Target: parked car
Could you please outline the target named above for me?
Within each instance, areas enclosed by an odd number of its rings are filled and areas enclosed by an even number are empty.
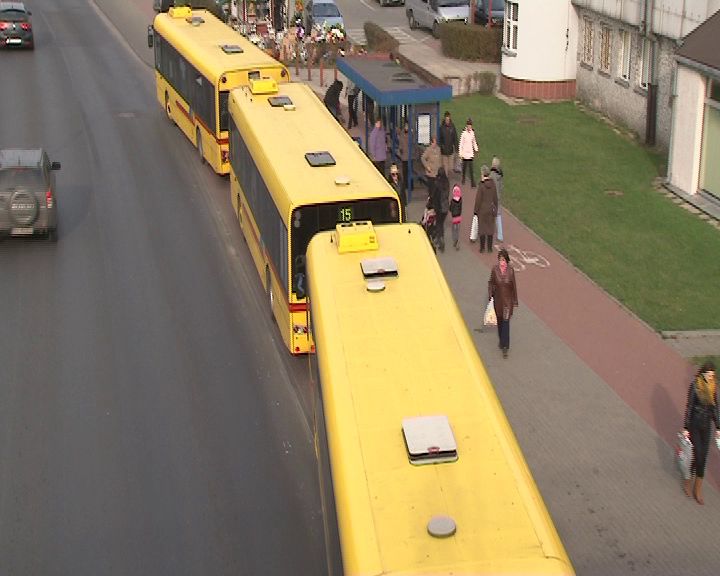
[[[453,21],[468,22],[470,13],[469,0],[406,0],[405,4],[406,8],[406,15],[411,29],[422,27],[431,29],[435,37],[439,37],[439,27],[441,23]]]
[[[46,235],[51,241],[57,240],[57,202],[55,194],[55,180],[54,171],[61,169],[60,162],[51,162],[43,149],[0,149],[0,234],[14,236],[28,236],[38,234]]]
[[[0,1],[0,46],[11,47],[22,47],[32,49],[34,48],[34,39],[31,18],[31,13],[22,2],[14,1]]]
[[[475,23],[484,26],[488,24],[488,5],[492,1],[491,17],[493,26],[498,25],[502,25],[504,18],[505,0],[477,0],[475,12]]]
[[[309,34],[313,26],[322,26],[324,22],[328,26],[339,25],[344,28],[344,21],[341,12],[333,0],[308,0],[305,4],[305,20],[307,33]]]

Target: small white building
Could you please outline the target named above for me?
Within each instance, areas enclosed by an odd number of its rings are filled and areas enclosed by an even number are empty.
[[[532,99],[558,100],[575,98],[576,90],[576,75],[577,15],[569,0],[513,0],[507,1],[504,22],[500,91],[507,96]]]
[[[677,68],[668,169],[668,184],[682,193],[692,195],[700,193],[709,194],[720,201],[720,10],[685,38],[675,57]]]
[[[500,90],[505,95],[529,98],[556,99],[576,98],[615,121],[629,128],[647,142],[665,149],[669,148],[676,67],[675,52],[681,40],[720,8],[719,0],[506,0]]]

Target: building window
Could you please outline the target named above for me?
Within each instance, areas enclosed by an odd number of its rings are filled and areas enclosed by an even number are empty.
[[[709,84],[708,95],[709,99],[713,101],[718,104],[720,104],[720,82],[710,79],[708,80]]]
[[[505,23],[503,44],[506,49],[517,50],[518,28],[518,22],[519,4],[516,2],[505,1]]]
[[[586,17],[583,20],[584,23],[583,28],[583,45],[582,62],[588,65],[592,66],[593,62],[593,21]]]
[[[600,40],[600,58],[599,69],[603,72],[610,74],[611,58],[612,31],[608,26],[604,25],[601,27]]]
[[[631,44],[631,36],[629,31],[621,29],[619,32],[619,43],[618,66],[618,70],[617,75],[622,79],[629,82],[630,68]]]
[[[638,65],[638,84],[642,89],[647,89],[649,81],[651,50],[650,42],[647,38],[641,38]]]

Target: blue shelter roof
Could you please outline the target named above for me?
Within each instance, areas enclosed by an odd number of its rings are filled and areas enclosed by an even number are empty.
[[[452,99],[452,87],[447,84],[432,85],[394,60],[357,56],[349,56],[335,60],[337,69],[356,85],[378,105],[386,106],[435,103]]]

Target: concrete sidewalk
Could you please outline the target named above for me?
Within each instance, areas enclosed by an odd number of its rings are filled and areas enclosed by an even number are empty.
[[[539,254],[550,266],[539,268],[534,257],[526,257],[524,268],[517,272],[520,306],[513,319],[510,358],[503,359],[498,349],[496,331],[482,329],[481,320],[487,296],[487,279],[496,254],[481,254],[468,239],[475,190],[464,187],[464,217],[460,252],[450,248],[438,257],[538,485],[578,574],[585,575],[629,574],[642,575],[715,574],[720,566],[720,548],[717,544],[720,470],[720,453],[711,445],[705,488],[705,507],[684,496],[673,453],[675,433],[681,429],[686,392],[693,370],[687,359],[669,343],[683,342],[684,354],[696,355],[685,334],[676,334],[666,340],[609,296],[508,212],[504,211],[505,242],[518,255]],[[408,220],[419,222],[425,194],[420,186],[408,208]],[[701,340],[710,352],[720,353],[715,333],[704,333]],[[321,88],[317,74],[311,83],[321,97],[332,78],[332,70]],[[450,70],[447,60],[434,53],[432,66]]]
[[[720,564],[716,515],[720,502],[716,489],[720,468],[720,456],[712,445],[703,507],[684,496],[673,456],[672,442],[682,423],[682,414],[690,370],[688,363],[658,336],[607,296],[509,213],[504,213],[505,238],[512,245],[544,256],[551,264],[546,269],[530,265],[517,273],[520,306],[512,321],[510,358],[504,360],[498,349],[496,329],[484,330],[480,324],[487,295],[487,282],[495,254],[482,256],[468,240],[473,191],[464,190],[464,219],[460,252],[452,249],[437,255],[537,482],[578,575],[628,574],[657,575],[714,574]],[[419,198],[408,207],[409,220],[419,220],[424,205]],[[557,291],[557,282],[568,286],[568,293]],[[573,326],[587,335],[573,336]],[[593,325],[584,325],[591,316]]]

